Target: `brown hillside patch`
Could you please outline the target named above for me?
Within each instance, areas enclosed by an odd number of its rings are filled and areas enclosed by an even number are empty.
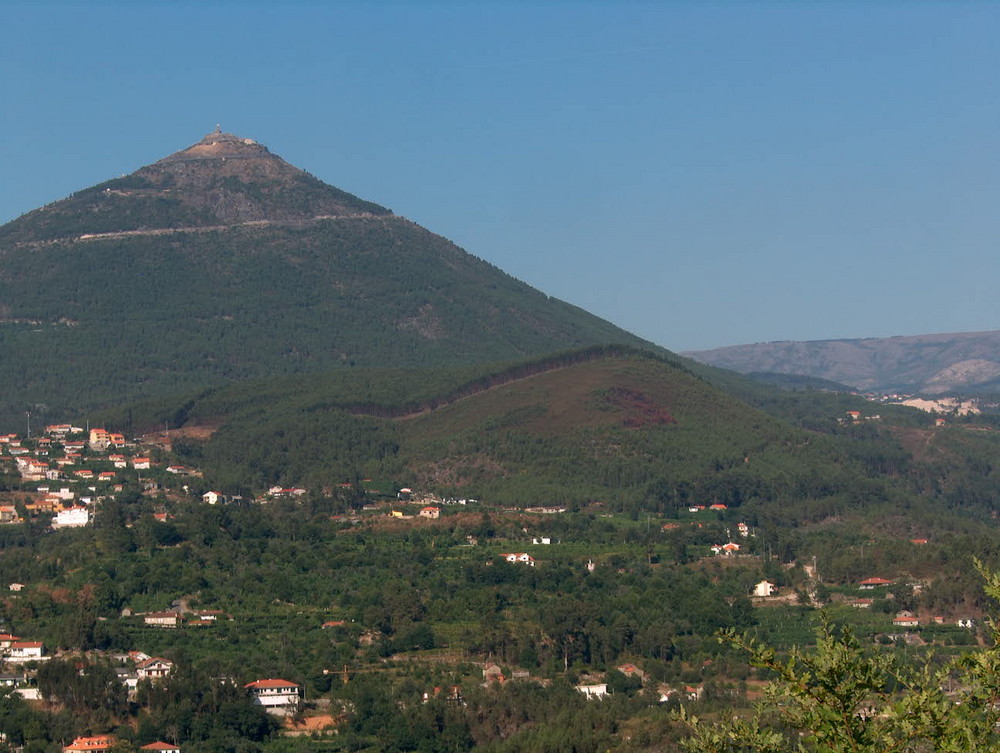
[[[179,438],[185,438],[203,441],[207,440],[222,426],[222,421],[186,425],[179,428],[153,432],[140,436],[139,440],[143,443],[169,447],[173,441]]]
[[[661,364],[609,358],[537,374],[475,394],[408,421],[408,430],[430,438],[444,437],[472,429],[487,431],[518,429],[545,436],[558,436],[580,429],[607,427],[665,425],[676,423],[672,405],[679,383],[686,382],[686,377],[665,369]],[[676,379],[664,378],[666,374],[676,375]]]
[[[609,389],[605,399],[607,404],[620,410],[625,414],[623,425],[627,428],[640,428],[644,426],[660,426],[678,423],[676,419],[645,393],[635,390],[618,387]]]
[[[333,729],[343,720],[335,717],[329,714],[322,714],[300,718],[289,718],[285,719],[283,725],[285,730],[284,734],[308,734]]]
[[[889,427],[892,433],[900,443],[903,448],[918,462],[929,462],[939,460],[947,456],[947,452],[936,444],[937,431],[929,429],[908,428],[900,427]]]
[[[427,463],[420,464],[418,468],[414,469],[417,474],[420,485],[430,487],[451,486],[460,487],[485,477],[507,476],[507,471],[501,464],[485,455],[480,454],[475,456],[449,457]]]

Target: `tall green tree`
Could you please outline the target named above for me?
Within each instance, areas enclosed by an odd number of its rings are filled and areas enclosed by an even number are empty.
[[[891,654],[864,646],[851,631],[824,621],[818,630],[816,650],[809,652],[794,648],[785,659],[778,656],[773,648],[727,629],[721,639],[749,652],[752,665],[770,672],[774,678],[755,717],[714,725],[682,713],[682,717],[691,725],[692,735],[683,744],[688,753],[926,753],[983,753],[1000,749],[1000,645],[1000,629],[993,623],[993,645],[937,667],[931,659],[917,667],[899,666]],[[986,593],[1000,600],[1000,577],[977,564],[986,579]]]

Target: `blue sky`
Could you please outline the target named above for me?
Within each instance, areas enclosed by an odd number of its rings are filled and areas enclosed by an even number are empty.
[[[1000,329],[1000,159],[1000,4],[951,2],[140,2],[42,2],[4,2],[0,39],[0,222],[186,147],[216,127],[252,138],[329,183],[390,207],[528,283],[676,351],[751,342]]]

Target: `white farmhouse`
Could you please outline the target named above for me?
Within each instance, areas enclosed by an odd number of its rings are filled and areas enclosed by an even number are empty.
[[[264,707],[266,712],[278,715],[286,715],[294,712],[300,699],[300,689],[296,683],[280,679],[262,679],[246,684],[245,688],[249,690],[258,704]]]
[[[44,646],[42,642],[30,641],[15,641],[10,644],[8,654],[4,657],[6,661],[14,663],[20,663],[32,661],[40,661],[45,659],[44,652]]]

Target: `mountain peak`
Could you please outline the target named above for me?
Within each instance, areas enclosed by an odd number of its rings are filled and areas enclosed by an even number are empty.
[[[329,218],[387,216],[392,211],[327,184],[286,161],[255,140],[224,132],[219,127],[192,145],[126,175],[80,191],[26,215],[0,229],[0,243],[69,240],[126,233],[153,233],[255,223],[310,222]]]
[[[547,296],[385,208],[324,183],[253,141],[219,129],[183,150],[129,174],[78,191],[0,227],[0,385],[0,418],[23,414],[23,405],[79,408],[212,386],[233,380],[325,371],[349,366],[436,366],[496,361],[609,342],[642,344],[638,339],[585,312]]]
[[[217,159],[235,157],[255,157],[270,154],[269,150],[263,145],[250,138],[246,138],[230,133],[222,132],[221,127],[217,125],[216,130],[206,135],[199,141],[187,148],[172,154],[159,162],[166,162],[184,160],[209,159]]]

